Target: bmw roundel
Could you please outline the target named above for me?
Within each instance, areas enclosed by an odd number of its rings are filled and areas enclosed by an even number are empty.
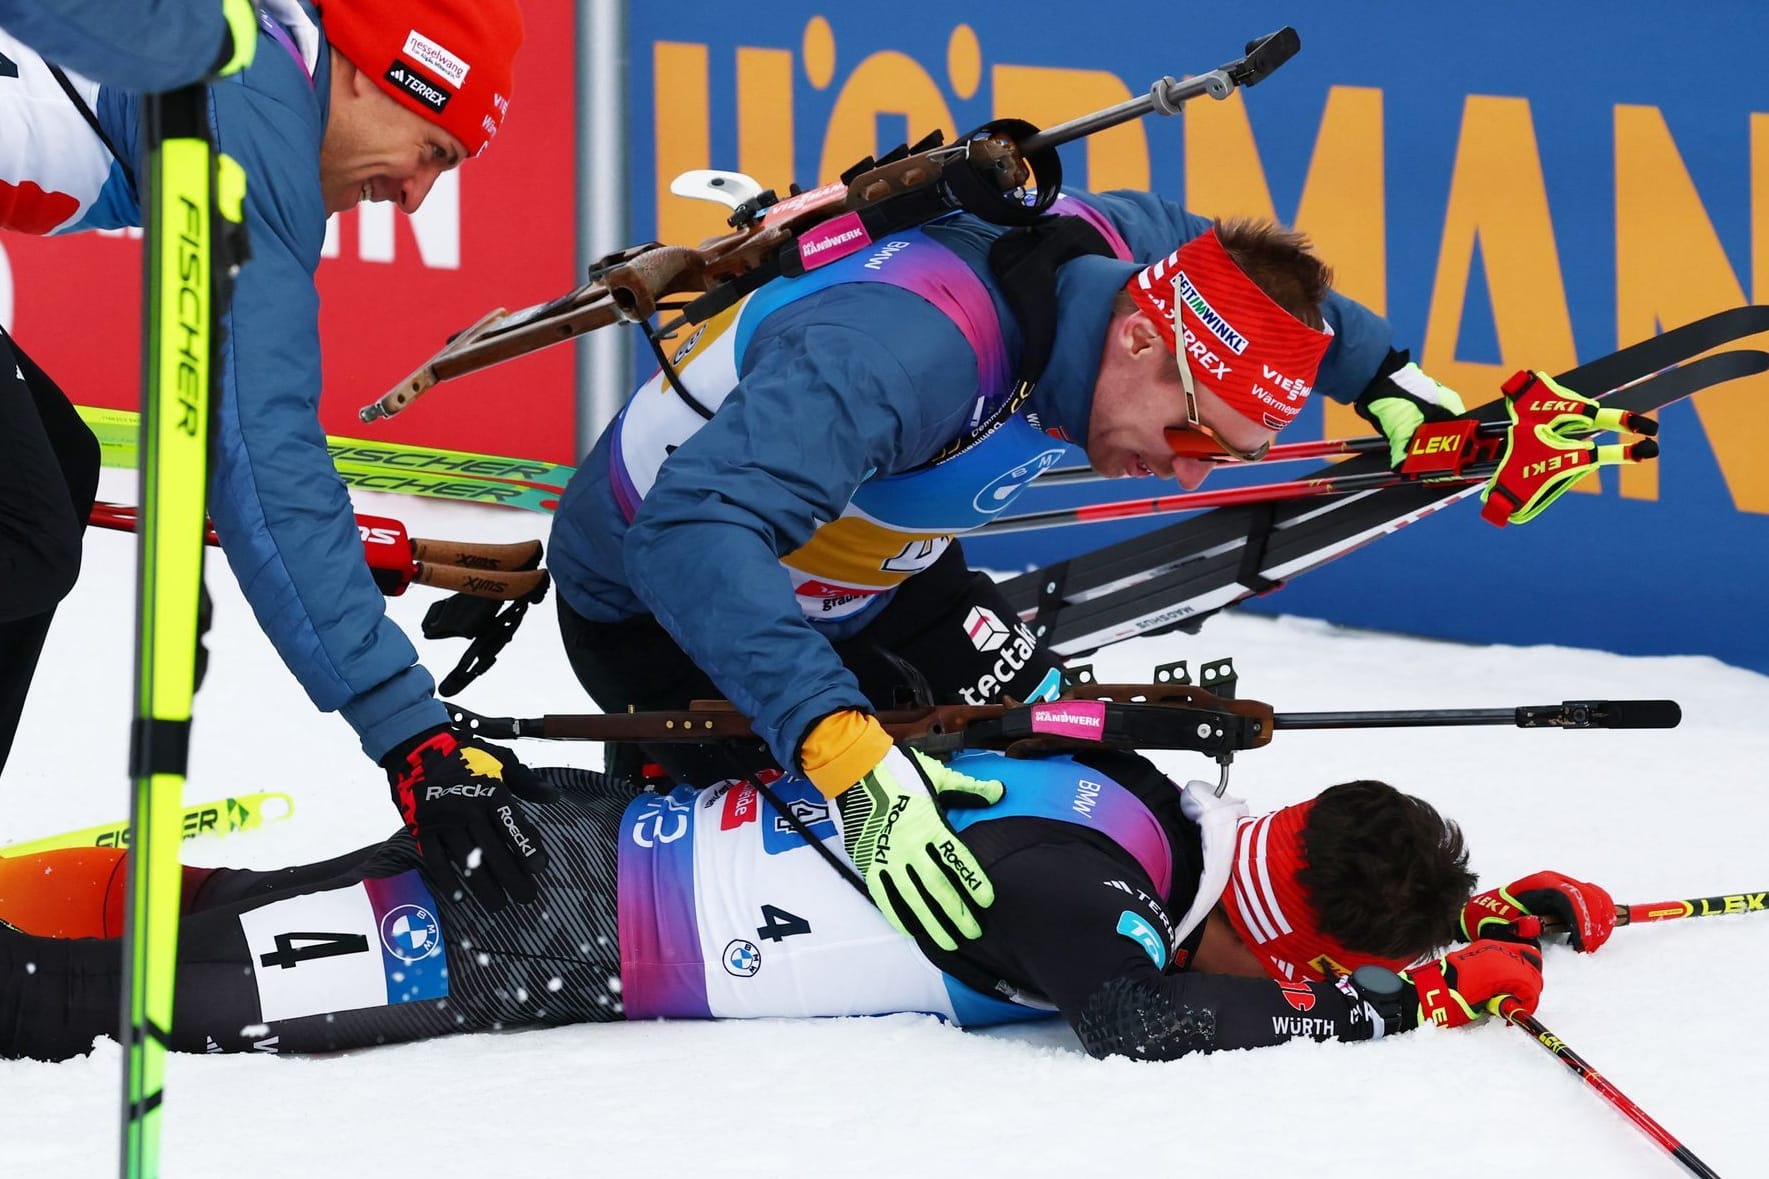
[[[761,963],[761,951],[754,943],[744,939],[735,939],[728,944],[723,953],[723,968],[730,974],[737,977],[752,977],[759,971]]]
[[[973,501],[974,510],[991,516],[1005,509],[1031,481],[1055,464],[1063,454],[1062,449],[1050,449],[998,476],[977,493]]]
[[[421,906],[407,903],[392,908],[381,918],[380,929],[381,940],[388,952],[402,961],[409,963],[419,962],[438,953],[442,945],[440,925],[434,915]]]

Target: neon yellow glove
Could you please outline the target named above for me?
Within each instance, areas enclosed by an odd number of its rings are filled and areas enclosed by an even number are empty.
[[[919,933],[950,952],[958,947],[952,931],[969,940],[981,936],[978,914],[994,903],[994,889],[968,849],[947,824],[940,805],[983,806],[999,801],[1005,791],[1002,782],[974,779],[914,750],[906,751],[893,745],[862,779],[835,798],[845,849],[864,882],[870,897],[895,928],[911,937]]]
[[[1497,526],[1528,523],[1581,479],[1603,466],[1637,462],[1657,457],[1657,421],[1619,408],[1609,408],[1564,387],[1542,372],[1519,371],[1502,385],[1511,422],[1499,467],[1482,491],[1483,517]],[[1589,436],[1600,431],[1625,429],[1641,437],[1635,442],[1597,445]]]
[[[222,0],[222,8],[231,38],[231,55],[215,73],[217,77],[227,76],[249,67],[254,59],[258,36],[258,16],[253,0]]]
[[[1465,413],[1464,403],[1454,391],[1434,380],[1407,359],[1407,353],[1391,351],[1379,374],[1360,395],[1354,406],[1358,413],[1384,434],[1390,446],[1391,467],[1398,468],[1407,456],[1409,444],[1415,431],[1426,421],[1445,421]]]

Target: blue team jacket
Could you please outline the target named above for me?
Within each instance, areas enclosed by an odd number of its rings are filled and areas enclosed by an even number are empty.
[[[242,165],[248,179],[245,212],[252,257],[239,273],[225,335],[209,506],[224,552],[262,628],[317,707],[343,713],[371,758],[378,759],[398,743],[448,718],[409,639],[390,619],[367,569],[348,493],[332,467],[317,413],[322,386],[315,277],[327,221],[317,166],[329,105],[329,52],[321,42],[312,78],[287,39],[262,31],[252,67],[209,86],[210,120],[218,148]],[[106,85],[97,92],[96,114],[107,135],[128,157],[126,166],[113,162],[101,195],[78,222],[59,231],[140,225],[141,215],[132,145],[138,144],[142,99],[133,91]]]
[[[651,613],[739,708],[748,714],[781,764],[793,765],[804,734],[818,719],[838,709],[867,709],[866,699],[829,644],[842,630],[818,625],[803,617],[777,558],[802,546],[820,522],[835,519],[863,480],[908,471],[963,434],[978,393],[978,356],[951,319],[908,290],[875,281],[830,286],[784,305],[762,322],[742,355],[739,383],[707,424],[669,458],[629,527],[609,487],[611,433],[605,432],[569,485],[554,522],[549,563],[562,596],[581,616],[603,622]],[[1091,398],[1114,292],[1139,268],[1207,230],[1211,222],[1153,194],[1124,191],[1080,196],[1119,229],[1135,261],[1083,256],[1059,271],[1057,328],[1050,359],[1029,407],[1041,424],[1084,446]],[[1392,334],[1386,320],[1335,293],[1324,311],[1336,334],[1317,377],[1316,388],[1342,401],[1356,398],[1388,353]],[[987,267],[987,250],[1001,228],[962,214],[927,227],[926,233],[960,256],[982,280],[999,316],[1010,357],[1020,355],[1020,332]]]
[[[174,89],[203,77],[217,62],[226,29],[221,0],[0,0],[0,26],[54,63],[99,82],[134,90],[159,91]]]

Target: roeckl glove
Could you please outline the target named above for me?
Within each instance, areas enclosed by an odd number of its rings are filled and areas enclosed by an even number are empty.
[[[1543,916],[1553,918],[1566,928],[1575,952],[1594,952],[1608,941],[1616,925],[1615,905],[1609,892],[1594,884],[1578,881],[1554,871],[1541,871],[1520,879],[1504,887],[1475,894],[1463,908],[1460,928],[1465,939],[1489,938],[1535,943],[1541,934]]]
[[[1354,406],[1357,412],[1380,431],[1389,442],[1391,467],[1398,468],[1406,458],[1410,441],[1415,431],[1426,421],[1445,421],[1465,413],[1463,402],[1455,392],[1431,378],[1410,361],[1407,352],[1391,350],[1375,377],[1359,396]]]
[[[547,856],[538,827],[523,811],[519,797],[535,801],[554,796],[510,751],[456,733],[450,726],[442,726],[419,734],[387,755],[381,763],[389,775],[393,797],[422,854],[432,883],[442,888],[456,872],[485,910],[498,911],[511,899],[527,903],[538,895],[537,876],[546,870]]]
[[[1561,385],[1544,373],[1519,371],[1502,385],[1510,423],[1500,464],[1482,492],[1482,517],[1499,526],[1528,523],[1582,478],[1603,466],[1644,461],[1658,456],[1657,424],[1653,419],[1617,408],[1608,408]],[[1601,431],[1626,429],[1642,436],[1634,442],[1597,445],[1589,436]]]
[[[947,824],[940,806],[985,806],[1001,800],[1004,784],[972,778],[918,752],[892,746],[871,772],[835,798],[845,848],[875,904],[897,930],[914,937],[919,932],[947,951],[957,950],[957,943],[949,929],[970,940],[982,935],[977,914],[994,903],[994,889],[968,849]]]
[[[1401,975],[1412,989],[1417,1007],[1407,1011],[1412,1023],[1431,1022],[1444,1027],[1458,1027],[1497,1012],[1495,1000],[1503,996],[1515,997],[1527,1012],[1534,1013],[1543,988],[1542,959],[1539,950],[1524,944],[1482,938]]]

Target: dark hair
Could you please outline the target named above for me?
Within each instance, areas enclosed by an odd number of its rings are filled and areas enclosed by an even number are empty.
[[[1393,958],[1417,958],[1445,943],[1478,879],[1467,867],[1468,855],[1460,829],[1429,804],[1379,781],[1361,780],[1334,786],[1319,794],[1301,833],[1308,865],[1296,874],[1317,912],[1320,928],[1348,949]]]
[[[1312,245],[1305,235],[1272,222],[1241,217],[1227,222],[1216,221],[1214,227],[1223,247],[1242,271],[1282,308],[1310,327],[1320,331],[1324,324],[1321,308],[1334,279],[1331,268],[1312,253]]]

